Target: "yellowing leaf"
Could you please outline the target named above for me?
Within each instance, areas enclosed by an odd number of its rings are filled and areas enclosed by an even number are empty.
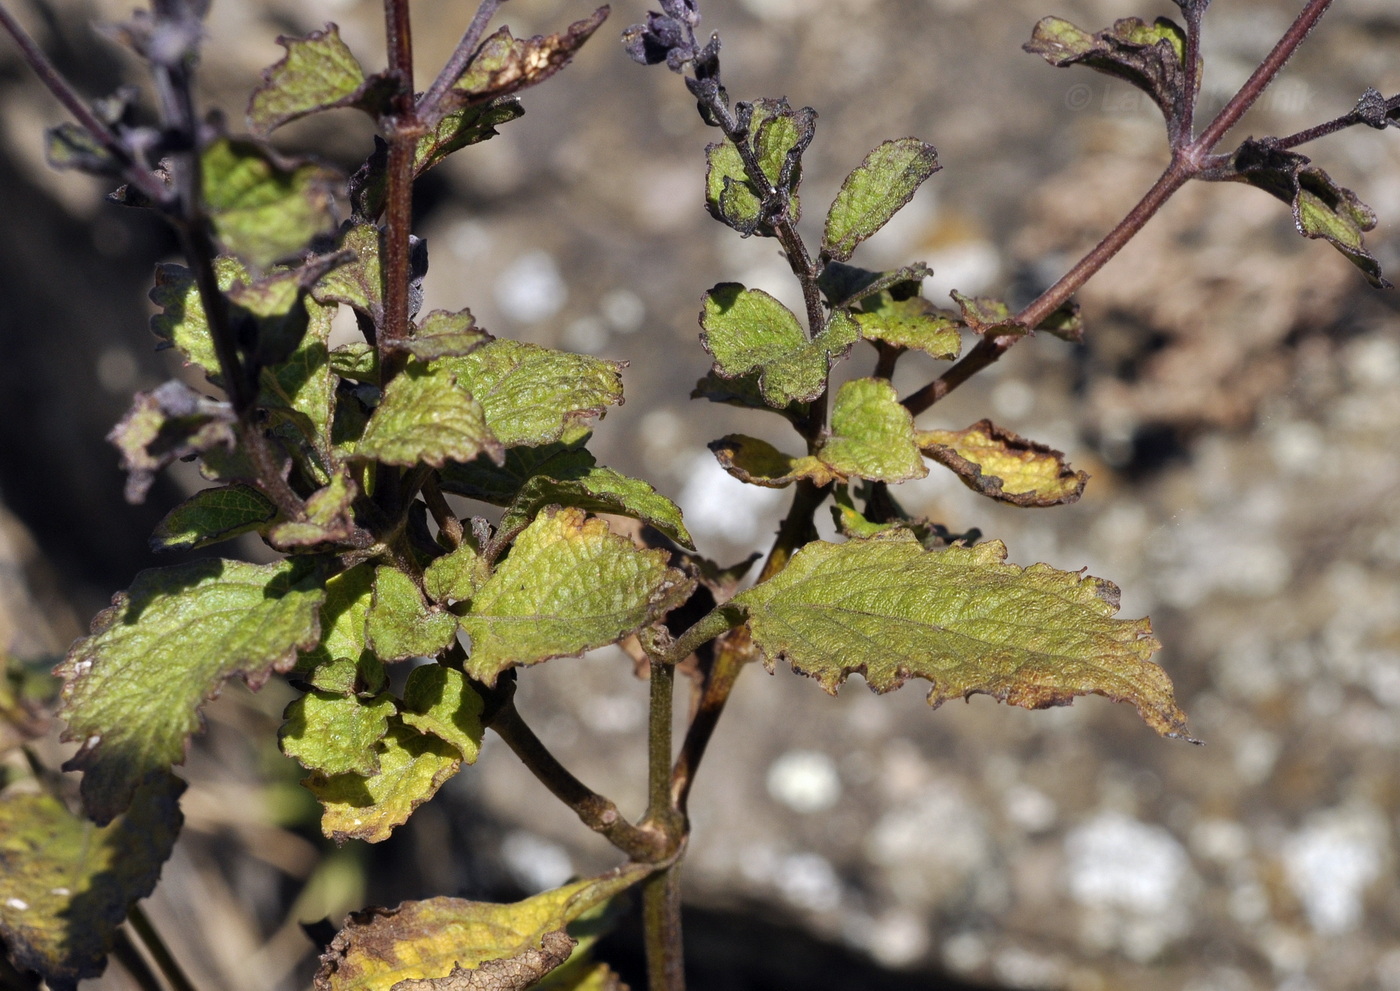
[[[769,488],[782,488],[800,479],[807,479],[820,486],[842,477],[820,459],[809,455],[799,456],[788,455],[762,439],[734,434],[711,442],[708,446],[728,473],[743,482]]]
[[[0,934],[16,967],[38,973],[53,991],[75,991],[80,980],[101,975],[119,928],[134,904],[153,890],[164,861],[169,857],[183,820],[177,803],[184,784],[168,773],[139,790],[128,814],[101,829],[69,811],[60,801],[47,794],[10,793],[0,803]]]
[[[880,295],[876,304],[867,301],[862,309],[851,313],[860,328],[862,337],[868,340],[879,340],[901,348],[915,348],[941,359],[950,360],[957,357],[961,349],[960,322],[950,315],[939,310],[926,300],[918,296],[896,301],[886,293]]]
[[[1176,704],[1167,674],[1149,659],[1160,648],[1147,620],[1117,620],[1119,589],[1107,581],[1038,564],[1025,568],[1004,563],[1005,546],[998,542],[926,552],[911,533],[899,530],[889,535],[837,544],[814,542],[801,549],[777,576],[736,596],[732,603],[748,610],[753,639],[771,663],[784,659],[832,692],[852,673],[860,673],[877,693],[896,689],[912,676],[932,682],[928,701],[935,707],[947,700],[982,693],[1028,709],[1067,704],[1076,696],[1092,693],[1132,703],[1146,722],[1164,736],[1187,737],[1186,718]]]
[[[389,837],[394,828],[406,822],[416,808],[431,798],[442,784],[455,774],[462,762],[457,748],[433,735],[423,734],[394,718],[379,745],[378,772],[368,775],[349,773],[330,775],[314,771],[303,783],[323,805],[322,830],[324,835],[338,843],[351,839],[380,842]]]
[[[474,395],[461,384],[452,367],[443,361],[426,364],[414,361],[390,382],[377,409],[372,414],[356,449],[357,456],[373,458],[383,463],[411,467],[420,463],[440,467],[448,461],[468,461],[483,453],[499,461],[503,455],[503,448],[488,425],[485,411]]]
[[[918,431],[917,442],[927,456],[949,468],[972,490],[997,500],[1025,507],[1043,507],[1071,503],[1078,500],[1089,478],[1086,472],[1073,470],[1066,462],[1062,453],[1042,444],[1025,439],[984,419],[962,431]]]
[[[608,468],[590,464],[586,469],[561,477],[550,474],[537,474],[528,479],[500,521],[495,540],[510,539],[533,520],[546,505],[570,506],[593,512],[631,517],[653,527],[683,547],[693,549],[692,539],[683,522],[680,509],[669,499],[661,495],[647,482],[626,476]]]
[[[842,385],[834,400],[831,416],[831,432],[818,453],[820,459],[842,478],[855,477],[894,483],[922,477],[928,473],[914,439],[913,417],[900,403],[894,389],[887,381],[872,378],[852,380]]]
[[[226,679],[238,674],[256,688],[275,670],[284,672],[296,661],[297,651],[315,647],[320,635],[319,608],[325,596],[317,571],[303,561],[261,566],[231,561],[209,560],[141,572],[128,590],[93,620],[91,635],[76,642],[56,672],[65,679],[60,713],[68,723],[63,739],[80,742],[80,748],[63,769],[85,771],[81,790],[90,815],[103,824],[125,809],[138,785],[183,760],[187,738],[201,726],[200,706],[219,693]]]
[[[491,686],[506,668],[576,654],[612,643],[662,616],[687,596],[693,584],[680,572],[668,567],[665,551],[637,549],[628,539],[610,533],[604,522],[572,509],[547,510],[518,536],[508,556],[473,599],[470,613],[460,621],[473,642],[467,672]]]
[[[585,913],[649,876],[652,866],[630,864],[597,877],[582,880],[512,904],[494,904],[442,897],[402,904],[394,909],[372,909],[354,914],[330,946],[315,977],[315,991],[390,991],[398,982],[447,977],[457,966],[465,970],[480,968],[483,964],[540,950],[547,934],[558,932]]]

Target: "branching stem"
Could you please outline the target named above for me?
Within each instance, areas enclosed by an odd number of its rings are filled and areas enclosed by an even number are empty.
[[[477,53],[477,48],[488,24],[506,0],[482,0],[476,14],[461,38],[452,55],[432,84],[417,102],[417,114],[427,127],[437,123],[443,115],[440,108],[443,99],[460,78]]]

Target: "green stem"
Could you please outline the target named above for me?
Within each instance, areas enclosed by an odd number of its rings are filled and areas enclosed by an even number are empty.
[[[128,916],[128,921],[167,982],[174,991],[195,991],[195,987],[186,975],[154,926],[138,903],[133,905]]]
[[[674,810],[670,790],[673,741],[673,703],[675,666],[655,658],[650,661],[648,737],[648,807],[643,819],[643,826],[656,828],[678,841],[685,831],[684,823]]]
[[[683,944],[680,907],[679,861],[648,878],[643,884],[643,914],[649,991],[684,991],[685,985]]]

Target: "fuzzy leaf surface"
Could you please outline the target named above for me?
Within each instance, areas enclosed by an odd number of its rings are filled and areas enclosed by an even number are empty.
[[[960,321],[935,307],[929,301],[917,296],[895,301],[885,292],[873,301],[868,300],[861,310],[853,311],[851,315],[858,325],[863,339],[883,341],[896,347],[917,349],[941,360],[953,360],[961,353]]]
[[[1089,478],[1088,473],[1071,469],[1062,452],[1021,437],[984,419],[962,431],[929,430],[917,432],[917,443],[927,456],[955,472],[970,489],[988,497],[1022,507],[1045,507],[1076,502],[1080,497]]]
[[[356,448],[357,455],[408,468],[421,463],[441,468],[448,460],[466,462],[483,453],[499,462],[505,451],[488,426],[486,411],[471,391],[461,385],[459,373],[444,360],[428,364],[411,361],[403,372],[392,380],[371,417]]]
[[[151,539],[153,550],[192,549],[204,547],[255,530],[271,521],[277,514],[276,506],[253,487],[241,484],[202,490],[172,509],[158,524]]]
[[[748,142],[758,161],[764,182],[762,187],[748,175],[740,151],[727,139],[707,147],[706,207],[712,216],[744,235],[776,236],[773,227],[763,218],[763,208],[770,189],[777,190],[788,156],[798,156],[798,164],[791,171],[785,214],[795,222],[800,218],[800,201],[796,193],[801,177],[800,156],[814,136],[815,113],[808,108],[794,112],[785,99],[761,99],[753,102]]]
[[[927,471],[914,438],[913,418],[907,409],[900,404],[896,392],[887,380],[868,378],[849,381],[838,390],[831,412],[831,434],[821,446],[819,458],[841,477],[866,479],[895,483],[926,476]]]
[[[557,477],[538,473],[528,480],[499,523],[497,540],[508,539],[529,524],[545,506],[552,504],[574,507],[595,513],[605,513],[633,518],[653,527],[687,549],[694,549],[693,541],[684,524],[679,507],[669,499],[661,495],[647,482],[621,474],[609,468],[593,465],[573,477]]]
[[[423,734],[395,719],[379,745],[379,767],[377,773],[366,776],[351,773],[328,775],[314,771],[303,783],[323,806],[322,833],[339,844],[349,839],[380,842],[388,838],[394,829],[408,820],[414,810],[428,800],[459,769],[461,761],[456,747],[434,736]]]
[[[335,378],[330,363],[328,345],[335,308],[320,305],[310,298],[298,297],[294,305],[303,310],[306,318],[305,331],[293,352],[283,360],[261,371],[259,404],[268,410],[275,429],[289,438],[294,449],[299,449],[309,474],[324,483],[328,481],[333,471],[335,458],[332,433],[335,405]]]
[[[464,763],[473,764],[477,759],[484,733],[481,718],[484,702],[459,671],[437,664],[426,664],[412,670],[405,686],[401,718],[405,724],[453,745]]]
[[[715,372],[726,378],[739,377],[756,370],[765,403],[779,410],[797,401],[809,402],[823,393],[832,357],[844,353],[859,336],[859,327],[842,311],[834,312],[827,327],[809,342],[795,314],[763,290],[750,290],[737,283],[723,283],[707,293],[700,320],[703,329],[702,344],[715,359]]]
[[[263,71],[263,82],[252,93],[247,111],[248,122],[254,133],[264,137],[288,122],[321,111],[352,106],[374,116],[386,106],[393,89],[386,79],[377,76],[367,79],[359,62],[340,37],[338,26],[332,23],[302,38],[279,37],[278,41],[288,52],[283,59]]]
[[[279,743],[283,753],[301,763],[303,767],[329,775],[349,773],[367,776],[379,770],[378,744],[388,732],[389,720],[396,710],[393,700],[383,695],[371,698],[313,690],[289,703],[284,715],[284,723],[279,732]]]
[[[490,961],[508,958],[540,948],[546,934],[565,929],[571,922],[647,877],[652,868],[634,863],[594,878],[585,879],[512,904],[497,904],[442,897],[404,903],[393,909],[374,908],[353,914],[321,959],[322,965],[315,977],[315,991],[388,991],[400,982],[445,977],[456,967],[472,969]]]
[[[577,509],[547,510],[518,536],[509,555],[473,599],[470,613],[461,620],[463,629],[472,637],[472,650],[466,671],[478,680],[493,686],[499,674],[508,668],[576,654],[615,642],[664,614],[688,594],[691,584],[681,572],[668,567],[665,551],[638,549],[627,539],[611,533],[604,522]]]
[[[795,456],[786,454],[764,440],[743,435],[732,434],[711,442],[708,446],[720,464],[730,475],[743,482],[769,488],[782,488],[804,478],[819,486],[824,485],[841,477],[820,458],[809,455]]]
[[[446,604],[469,601],[490,576],[490,567],[477,548],[469,541],[465,541],[457,549],[432,561],[424,571],[424,584],[427,595],[435,603]]]
[[[16,967],[40,974],[53,991],[75,991],[80,980],[101,975],[117,932],[133,905],[151,892],[173,848],[183,820],[177,801],[184,784],[168,774],[141,788],[127,815],[104,827],[95,827],[49,794],[13,793],[0,802],[0,934]]]
[[[359,224],[345,231],[340,248],[355,254],[355,261],[338,267],[324,276],[313,289],[313,297],[323,305],[344,304],[368,318],[378,327],[383,323],[383,274],[380,263],[380,231],[372,224]]]
[[[733,603],[748,609],[753,639],[771,663],[785,659],[833,693],[850,674],[861,673],[873,691],[891,691],[915,676],[932,682],[928,700],[935,707],[950,699],[982,693],[1027,709],[1067,704],[1077,696],[1092,693],[1133,704],[1147,724],[1164,736],[1186,737],[1186,719],[1174,700],[1170,679],[1150,658],[1160,647],[1147,620],[1117,620],[1119,589],[1107,581],[1038,564],[1023,568],[1005,563],[1005,546],[998,541],[928,553],[908,531],[839,545],[816,541],[799,550],[779,575],[734,597]]]
[[[494,339],[492,335],[476,326],[474,317],[469,310],[454,312],[435,310],[426,315],[416,326],[412,337],[400,342],[395,342],[396,346],[424,362],[438,358],[466,356]]]
[[[1326,240],[1356,266],[1374,288],[1391,288],[1391,283],[1383,277],[1379,263],[1365,248],[1363,234],[1376,228],[1376,214],[1350,190],[1336,184],[1324,170],[1311,166],[1309,158],[1293,151],[1277,148],[1267,139],[1251,139],[1245,141],[1233,155],[1230,172],[1224,178],[1249,184],[1265,191],[1291,206],[1296,230],[1305,237]]]
[[[934,147],[911,137],[884,142],[869,153],[864,160],[844,181],[828,213],[821,250],[830,258],[842,263],[850,258],[857,245],[873,235],[907,204],[922,183],[941,168]]]
[[[383,661],[396,661],[418,656],[433,656],[452,643],[456,633],[457,621],[452,614],[426,602],[412,578],[396,568],[385,566],[375,569],[373,592],[367,618],[367,639],[375,654]]]
[[[298,679],[317,689],[344,694],[359,693],[375,694],[385,687],[387,679],[382,663],[369,648],[366,630],[373,590],[374,566],[363,564],[338,574],[326,583],[326,595],[320,609],[321,639],[318,645],[300,655],[295,672]]]
[[[555,350],[521,342],[498,339],[464,357],[443,358],[434,364],[455,373],[459,386],[471,394],[484,410],[488,429],[503,446],[540,445],[559,441],[567,431],[589,418],[602,415],[608,406],[622,404],[621,365],[612,361]]]
[[[281,522],[269,532],[269,540],[279,548],[285,550],[347,540],[353,531],[352,505],[359,494],[358,486],[342,466],[326,486],[312,493],[306,500],[306,520]]]
[[[140,572],[132,586],[93,620],[91,635],[76,641],[56,673],[65,679],[60,714],[68,723],[63,739],[80,742],[80,750],[63,765],[65,770],[83,770],[82,795],[90,815],[102,825],[127,808],[138,785],[184,760],[186,741],[201,726],[200,706],[218,694],[227,679],[240,674],[251,687],[259,687],[273,671],[289,670],[300,651],[316,646],[320,635],[319,608],[326,594],[318,573],[302,561],[261,566],[231,561],[209,560]]]
[[[257,269],[300,252],[317,235],[333,231],[335,226],[331,210],[335,177],[321,166],[306,162],[282,163],[253,141],[221,139],[206,147],[202,157],[204,199],[217,238],[228,251]]]

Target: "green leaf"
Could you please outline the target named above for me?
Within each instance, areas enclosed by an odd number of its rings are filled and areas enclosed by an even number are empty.
[[[849,381],[841,386],[834,401],[831,417],[831,432],[818,453],[819,458],[842,478],[856,477],[887,482],[900,482],[925,476],[927,471],[914,438],[913,416],[900,404],[894,388],[885,380],[869,378]]]
[[[801,180],[800,156],[812,140],[816,113],[809,108],[794,112],[785,99],[761,99],[752,103],[752,116],[746,141],[758,160],[765,183],[762,187],[748,175],[740,151],[729,139],[707,146],[706,206],[711,215],[744,235],[775,236],[775,232],[762,213],[765,201],[781,182],[785,164],[792,155],[794,163],[786,191],[785,215],[795,223],[800,217],[800,202],[795,192]]]
[[[190,269],[178,265],[164,263],[157,265],[155,284],[148,297],[161,310],[151,318],[150,329],[162,342],[162,347],[173,347],[180,351],[186,362],[200,368],[212,383],[222,384],[221,370],[197,286]],[[214,265],[219,288],[226,292],[237,282],[250,280],[247,268],[237,259],[225,256],[215,259]]]
[[[571,443],[554,443],[533,447],[515,447],[507,452],[504,464],[499,465],[482,456],[467,464],[449,464],[441,471],[443,487],[447,491],[490,504],[505,506],[513,502],[527,481],[538,474],[558,478],[577,478],[587,473],[596,463],[591,453],[581,446],[588,439],[586,435],[578,441]]]
[[[1218,178],[1250,184],[1291,205],[1296,229],[1305,237],[1326,240],[1353,263],[1374,288],[1391,288],[1391,283],[1383,277],[1379,263],[1364,247],[1363,234],[1375,228],[1377,219],[1373,211],[1350,190],[1336,184],[1326,172],[1310,165],[1309,157],[1275,146],[1276,139],[1251,139],[1246,140],[1232,156],[1229,170]]]
[[[853,320],[839,311],[833,313],[826,329],[808,341],[795,314],[762,290],[750,290],[737,283],[718,284],[707,294],[701,316],[703,346],[715,359],[715,372],[726,378],[734,378],[758,370],[760,387],[766,404],[780,409],[796,401],[809,402],[823,394],[832,358],[847,351],[860,332]]]
[[[131,503],[142,503],[157,472],[176,461],[219,448],[231,451],[235,446],[234,415],[228,404],[203,397],[181,382],[172,380],[149,392],[138,393],[134,398],[132,407],[107,436],[121,454],[123,468],[128,474],[124,497]]]
[[[912,675],[932,682],[928,701],[935,707],[948,699],[983,693],[1028,709],[1067,704],[1076,696],[1092,693],[1135,705],[1143,719],[1163,736],[1186,737],[1186,718],[1175,703],[1169,678],[1149,657],[1160,648],[1147,620],[1115,620],[1120,592],[1112,583],[1078,573],[1061,572],[1041,563],[1024,569],[1004,563],[1005,547],[999,542],[925,552],[910,533],[842,543],[812,542],[797,553],[779,575],[734,597],[733,603],[748,610],[753,639],[771,663],[785,659],[833,693],[851,673],[861,673],[871,688],[880,693],[898,688]]]
[[[653,621],[685,599],[693,584],[680,572],[667,566],[667,553],[660,550],[640,550],[624,538],[610,533],[605,522],[572,507],[544,512],[516,538],[510,554],[473,599],[470,613],[460,622],[473,641],[467,673],[491,686],[505,669],[578,653],[614,642]]]
[[[551,504],[579,508],[590,512],[627,516],[653,527],[681,546],[694,551],[693,541],[683,522],[680,509],[669,499],[661,495],[647,482],[626,476],[608,468],[592,465],[584,471],[562,477],[537,473],[527,481],[499,523],[495,543],[511,539],[531,522],[544,507]]]
[[[285,521],[272,528],[268,535],[271,543],[282,550],[313,547],[320,544],[341,542],[348,539],[354,531],[355,524],[352,515],[352,507],[360,489],[342,466],[332,477],[329,484],[313,493],[306,500],[306,521]]]
[[[744,435],[732,434],[711,442],[707,445],[723,468],[735,478],[743,482],[769,488],[783,488],[800,479],[807,479],[819,486],[825,485],[841,477],[819,458],[810,455],[798,456],[788,455],[765,441]]]
[[[455,550],[432,561],[424,571],[424,584],[427,595],[433,602],[446,605],[469,601],[490,576],[490,567],[477,548],[469,542],[465,542]]]
[[[287,705],[283,724],[279,732],[279,743],[283,753],[301,763],[303,767],[329,775],[348,773],[366,776],[379,772],[378,744],[388,731],[390,717],[397,711],[394,702],[387,694],[369,698],[314,689]]]
[[[457,748],[435,736],[423,734],[394,719],[380,744],[378,773],[367,776],[350,773],[330,775],[315,771],[302,782],[323,805],[322,830],[324,835],[338,843],[351,839],[380,842],[388,838],[394,829],[408,820],[414,810],[428,800],[461,766]]]
[[[589,17],[573,22],[565,31],[545,36],[537,35],[528,39],[515,39],[508,28],[503,27],[484,41],[469,65],[442,102],[440,109],[452,110],[458,107],[480,104],[540,83],[562,69],[608,16],[608,7],[597,8]]]
[[[356,456],[372,458],[383,463],[411,467],[422,464],[440,467],[448,461],[469,461],[483,453],[499,462],[505,452],[488,425],[486,411],[465,382],[459,369],[444,359],[428,364],[411,360],[405,370],[390,382],[377,409],[373,413],[356,448]]]
[[[559,933],[576,919],[647,877],[655,869],[649,865],[629,864],[597,877],[585,879],[512,904],[494,904],[443,897],[404,903],[392,910],[374,909],[352,914],[345,928],[333,940],[315,977],[315,991],[386,991],[400,982],[446,977],[456,968],[475,969],[491,961],[513,958],[542,947],[550,934]]]
[[[328,344],[335,308],[321,306],[308,297],[296,303],[308,316],[306,331],[295,351],[283,361],[261,371],[259,404],[268,410],[273,428],[292,442],[288,445],[297,453],[309,476],[327,484],[335,470],[336,458],[332,433],[335,411],[335,377],[330,364]]]
[[[254,133],[264,137],[288,122],[321,111],[352,106],[374,117],[386,110],[393,91],[393,83],[381,75],[367,79],[358,61],[341,39],[337,25],[331,23],[322,31],[313,31],[304,38],[278,37],[278,41],[288,52],[283,59],[263,71],[263,82],[252,92],[247,111],[248,122]]]
[[[703,379],[698,380],[690,395],[692,399],[703,398],[713,402],[749,409],[763,410],[781,415],[792,423],[797,424],[809,409],[806,403],[794,402],[782,408],[774,408],[765,401],[759,381],[759,373],[755,371],[731,378],[723,378],[712,368]]]
[[[970,489],[988,497],[1022,507],[1044,507],[1077,502],[1089,478],[1086,472],[1073,470],[1067,463],[1062,452],[1021,437],[984,419],[962,431],[929,430],[917,432],[917,443],[927,456],[954,471]]]
[[[341,242],[341,250],[352,252],[356,260],[333,270],[322,277],[312,291],[313,297],[323,305],[342,304],[349,306],[378,326],[383,324],[384,277],[380,264],[380,230],[372,224],[359,224],[346,231]]]
[[[202,490],[173,509],[158,524],[150,542],[152,550],[193,549],[204,547],[258,529],[273,519],[277,512],[275,505],[254,488],[243,484]]]
[[[316,235],[333,232],[335,225],[331,210],[335,181],[333,175],[319,165],[306,162],[281,162],[256,142],[221,138],[208,146],[202,156],[203,196],[216,236],[225,249],[257,269],[301,252]]]
[[[458,752],[462,761],[470,765],[477,760],[484,733],[481,717],[484,706],[483,701],[461,672],[438,664],[425,664],[412,670],[405,687],[401,718],[404,723],[451,744]]]
[[[821,250],[829,258],[842,262],[848,260],[858,244],[870,237],[888,222],[912,197],[922,183],[940,169],[934,147],[911,137],[884,142],[868,154],[862,163],[844,181],[828,213]]]
[[[68,721],[63,739],[80,742],[80,750],[63,765],[65,770],[83,770],[82,794],[90,815],[104,825],[130,804],[132,794],[141,783],[183,761],[187,738],[201,726],[200,706],[219,693],[225,680],[239,674],[252,687],[259,687],[272,672],[290,669],[299,651],[315,647],[320,635],[319,608],[326,595],[316,569],[302,561],[260,566],[231,561],[206,560],[140,572],[130,589],[114,597],[113,605],[94,618],[91,635],[75,642],[56,673],[65,679],[60,715]]]
[[[440,359],[434,366],[448,369],[456,375],[458,383],[482,405],[490,431],[504,446],[552,444],[585,420],[603,414],[608,406],[622,404],[621,365],[612,361],[555,350],[521,342],[498,339],[464,357]]]
[[[138,791],[128,814],[101,829],[73,814],[52,795],[11,792],[0,803],[0,934],[16,967],[38,973],[53,991],[75,991],[80,980],[101,975],[118,930],[137,901],[151,893],[183,823],[177,800],[184,784],[167,773]]]
[[[393,661],[422,656],[434,656],[454,642],[457,629],[456,617],[427,602],[411,577],[396,568],[384,566],[375,569],[372,599],[367,618],[367,637],[370,647],[382,661]]]
[[[374,566],[364,563],[332,578],[325,585],[326,596],[320,610],[321,640],[317,646],[301,654],[295,669],[296,677],[315,688],[328,692],[374,694],[382,690],[388,682],[382,663],[369,648],[366,630],[374,583]]]
[[[876,297],[867,299],[862,309],[851,313],[864,339],[883,341],[896,347],[917,349],[943,360],[954,360],[961,352],[960,321],[918,296],[897,300],[892,299],[888,293],[881,293]]]
[[[1185,50],[1186,31],[1166,18],[1157,18],[1151,25],[1136,17],[1117,20],[1113,27],[1091,35],[1059,17],[1046,17],[1036,25],[1031,41],[1022,47],[1028,52],[1041,55],[1052,65],[1059,67],[1080,64],[1125,81],[1147,93],[1161,109],[1170,129],[1174,129],[1183,112],[1181,98],[1186,91]],[[1199,89],[1201,64],[1198,58],[1192,86]]]
[[[331,371],[342,378],[357,382],[378,385],[380,379],[377,349],[365,342],[351,342],[337,347],[330,351],[329,360]]]
[[[406,340],[394,342],[394,347],[408,352],[420,360],[427,361],[443,357],[459,357],[468,355],[496,338],[477,327],[473,316],[469,310],[454,312],[435,310],[426,315],[416,326],[412,337]]]

